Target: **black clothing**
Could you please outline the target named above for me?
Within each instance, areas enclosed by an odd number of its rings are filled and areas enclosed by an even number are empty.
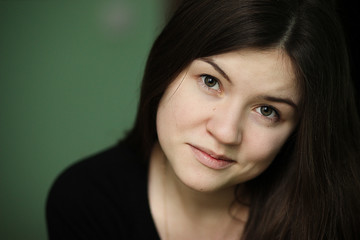
[[[47,200],[46,213],[49,239],[107,239],[124,239],[128,240],[135,239],[139,240],[144,239],[159,239],[150,211],[147,194],[147,167],[142,163],[138,155],[124,144],[120,144],[103,152],[79,162],[69,168],[59,176],[52,187]]]

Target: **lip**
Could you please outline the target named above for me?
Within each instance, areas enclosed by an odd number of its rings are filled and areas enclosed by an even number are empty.
[[[198,161],[202,164],[212,169],[219,170],[227,168],[231,166],[237,162],[223,155],[219,155],[209,150],[196,146],[189,144],[189,145],[195,156]]]

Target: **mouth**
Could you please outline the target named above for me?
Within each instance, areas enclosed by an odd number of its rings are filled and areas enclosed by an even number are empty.
[[[231,166],[236,163],[236,161],[224,155],[220,155],[215,153],[210,150],[189,144],[190,147],[195,156],[195,157],[199,162],[207,167],[212,169],[219,170],[227,168]]]

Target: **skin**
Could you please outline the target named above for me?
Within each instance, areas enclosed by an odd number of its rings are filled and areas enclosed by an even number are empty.
[[[170,225],[179,227],[170,230],[174,236],[184,237],[184,231],[188,233],[190,238],[196,235],[197,239],[213,239],[225,237],[218,232],[225,231],[229,233],[228,239],[240,237],[239,222],[233,222],[228,213],[229,207],[234,199],[234,187],[251,179],[262,173],[271,163],[297,124],[298,119],[296,106],[299,101],[299,95],[291,63],[287,55],[278,49],[260,51],[247,49],[195,60],[169,85],[160,102],[157,114],[157,128],[159,143],[155,145],[150,161],[149,190],[151,209],[160,234],[164,234],[164,221],[170,221],[163,215],[178,216]],[[246,209],[238,208],[235,215],[246,219]],[[226,230],[219,227],[219,221],[229,222]],[[193,232],[189,231],[195,223],[198,229]],[[168,199],[166,207],[164,211],[164,199]]]

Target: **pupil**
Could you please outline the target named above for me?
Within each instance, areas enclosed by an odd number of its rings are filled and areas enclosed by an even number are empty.
[[[261,107],[261,112],[264,116],[268,116],[271,115],[272,111],[273,110],[269,107],[265,106],[263,107]]]
[[[210,87],[211,87],[215,86],[216,82],[213,78],[207,76],[205,79],[205,84]]]

